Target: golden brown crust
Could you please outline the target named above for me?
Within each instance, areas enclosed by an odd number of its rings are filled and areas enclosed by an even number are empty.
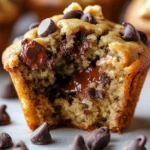
[[[51,119],[48,119],[50,113],[51,115],[54,111],[49,102],[47,98],[43,96],[34,97],[31,91],[23,78],[20,71],[14,68],[13,71],[11,69],[10,72],[9,72],[16,89],[18,96],[20,100],[25,117],[29,127],[32,129],[34,129],[41,125],[45,121],[52,125],[51,127],[54,128],[58,124],[57,121],[57,117],[55,122],[52,122]],[[39,107],[44,106],[42,109]]]

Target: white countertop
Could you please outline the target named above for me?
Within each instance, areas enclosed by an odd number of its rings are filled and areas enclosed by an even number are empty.
[[[19,140],[20,140],[24,141],[30,150],[67,150],[68,146],[72,141],[75,135],[80,134],[84,136],[85,137],[87,136],[88,132],[77,129],[65,128],[61,128],[54,130],[51,131],[51,135],[54,141],[54,143],[44,146],[39,146],[33,145],[30,141],[30,134],[31,132],[27,126],[19,101],[20,100],[14,99],[15,100],[0,99],[0,106],[1,104],[5,104],[8,106],[7,111],[9,114],[11,118],[11,124],[6,126],[0,126],[0,131],[3,131],[9,133],[15,143]],[[146,80],[138,103],[136,109],[135,113],[134,118],[129,128],[122,133],[123,134],[112,133],[111,136],[111,141],[108,146],[105,150],[121,150],[124,144],[129,140],[140,134],[147,136],[148,140],[147,144],[146,145],[147,150],[149,150],[150,148],[150,70],[149,72]],[[0,88],[2,88],[2,85],[8,77],[5,73],[0,73],[0,80],[1,84]]]

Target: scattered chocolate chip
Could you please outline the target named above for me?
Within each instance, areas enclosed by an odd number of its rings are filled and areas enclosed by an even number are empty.
[[[138,32],[140,36],[141,41],[146,45],[147,45],[147,40],[148,40],[147,36],[144,32],[140,31],[138,31]]]
[[[30,139],[33,144],[40,145],[44,145],[49,144],[52,140],[51,136],[49,132],[50,132],[50,128],[48,124],[47,123],[43,123],[42,125],[35,130],[32,134]]]
[[[25,142],[20,141],[14,145],[12,149],[13,150],[28,150],[28,149],[24,143]]]
[[[32,23],[29,27],[29,31],[30,30],[39,26],[40,23],[38,22],[34,22],[36,23]]]
[[[83,11],[77,10],[72,10],[74,11],[70,11],[65,14],[64,13],[63,19],[69,19],[74,18],[81,19],[79,18],[83,15]]]
[[[96,19],[91,15],[93,14],[87,13],[85,15],[84,13],[81,17],[81,21],[82,20],[89,23],[93,24],[97,24],[97,23]]]
[[[95,130],[86,138],[86,142],[89,149],[90,150],[101,150],[105,148],[108,144],[110,141],[110,132],[108,128],[106,127],[102,127],[100,128]]]
[[[132,140],[124,146],[123,150],[146,150],[145,145],[147,141],[147,138],[145,136],[141,135],[139,136],[138,136],[134,139]]]
[[[2,149],[10,147],[13,145],[11,137],[6,133],[4,132],[0,132],[0,149]]]
[[[7,106],[5,105],[0,105],[0,125],[5,125],[10,124],[10,118],[6,111]]]
[[[44,37],[49,36],[47,35],[51,34],[56,31],[56,27],[55,23],[52,19],[48,18],[44,20],[40,23],[40,24],[38,28],[38,35]]]
[[[0,95],[3,99],[4,98],[10,99],[17,98],[18,97],[15,89],[13,84],[11,80],[8,81],[8,82],[3,85],[3,88]]]
[[[69,147],[68,150],[87,150],[87,149],[84,139],[81,135],[77,135],[79,136],[76,136],[73,142]]]
[[[37,41],[32,41],[28,43],[25,43],[23,40],[22,44],[23,43],[22,45],[23,49],[20,55],[20,59],[33,70],[36,70],[44,66],[45,65],[46,65],[47,60],[47,56],[46,51],[43,46],[36,42]]]
[[[105,95],[105,93],[101,90],[97,90],[93,88],[89,88],[87,91],[87,92],[91,99],[104,99]]]
[[[17,37],[13,40],[12,44],[13,42],[13,44],[23,40],[24,36],[22,35]]]
[[[140,36],[138,32],[134,27],[134,26],[129,23],[125,22],[123,24],[124,28],[125,26],[122,37],[125,41],[139,41],[140,40]]]

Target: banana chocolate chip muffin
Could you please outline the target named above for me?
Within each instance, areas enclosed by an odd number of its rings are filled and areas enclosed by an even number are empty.
[[[92,130],[101,126],[107,126],[113,131],[120,131],[125,128],[130,124],[139,95],[150,64],[150,51],[146,45],[146,40],[130,23],[123,23],[123,25],[115,24],[105,19],[102,14],[101,7],[97,5],[93,6],[87,6],[83,11],[80,5],[76,3],[73,3],[64,10],[64,14],[43,20],[38,27],[31,30],[25,34],[23,40],[14,44],[7,48],[3,55],[3,61],[4,67],[10,74],[21,102],[22,106],[28,125],[32,129],[34,129],[41,125],[43,122],[47,122],[53,128],[59,125],[72,126],[87,130]]]

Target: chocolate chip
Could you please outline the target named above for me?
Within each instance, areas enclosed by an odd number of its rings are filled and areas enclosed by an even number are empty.
[[[10,124],[10,118],[6,111],[7,106],[5,105],[0,105],[0,125],[5,125]]]
[[[110,132],[108,128],[106,127],[102,127],[100,128],[95,130],[86,138],[86,142],[89,149],[90,150],[101,150],[105,148],[108,144],[110,141]]]
[[[28,149],[24,143],[25,142],[20,141],[14,145],[12,150],[28,150]]]
[[[138,32],[140,36],[141,41],[146,45],[147,45],[147,41],[148,41],[147,35],[143,32],[142,31],[138,31]]]
[[[40,23],[38,22],[34,22],[36,23],[32,23],[29,27],[29,31],[30,30],[39,26]]]
[[[38,35],[44,37],[49,36],[47,35],[51,34],[56,31],[56,27],[55,23],[52,19],[48,18],[44,20],[40,23],[40,24],[38,28]]]
[[[102,83],[103,87],[108,87],[110,85],[111,81],[110,77],[109,77],[104,73],[102,73],[99,77],[99,81],[101,85]]]
[[[76,136],[73,142],[69,147],[68,150],[87,150],[87,149],[84,139],[81,135],[77,135],[79,136]]]
[[[20,55],[20,59],[33,70],[36,70],[46,65],[47,60],[47,56],[46,51],[43,46],[36,42],[37,41],[32,41],[28,43],[25,43],[23,40],[22,44],[23,43],[22,45],[23,49]]]
[[[49,125],[47,123],[43,123],[42,125],[35,130],[32,134],[30,139],[33,144],[40,145],[44,145],[49,144],[52,140],[50,133],[49,134],[50,129]]]
[[[4,132],[0,132],[0,149],[2,149],[10,147],[13,145],[11,137],[6,133]]]
[[[74,11],[70,11],[65,14],[64,13],[63,19],[70,19],[74,18],[81,19],[79,18],[83,15],[83,11],[77,10],[72,10]]]
[[[91,99],[104,99],[105,95],[105,93],[103,91],[94,89],[95,88],[89,88],[87,91],[89,96],[90,96]]]
[[[145,146],[147,139],[145,136],[141,135],[139,136],[138,136],[134,139],[129,142],[124,146],[123,150],[146,150]]]
[[[97,23],[96,19],[91,15],[93,14],[87,13],[85,15],[84,13],[81,17],[81,21],[82,20],[89,23],[93,24],[97,24]]]
[[[13,84],[11,80],[8,81],[8,82],[3,85],[3,89],[2,89],[0,97],[1,96],[3,98],[11,99],[16,98],[18,97],[15,89]]]
[[[140,40],[140,36],[136,29],[135,30],[134,26],[129,23],[125,22],[123,24],[124,28],[125,26],[122,37],[125,41],[139,41]]]

